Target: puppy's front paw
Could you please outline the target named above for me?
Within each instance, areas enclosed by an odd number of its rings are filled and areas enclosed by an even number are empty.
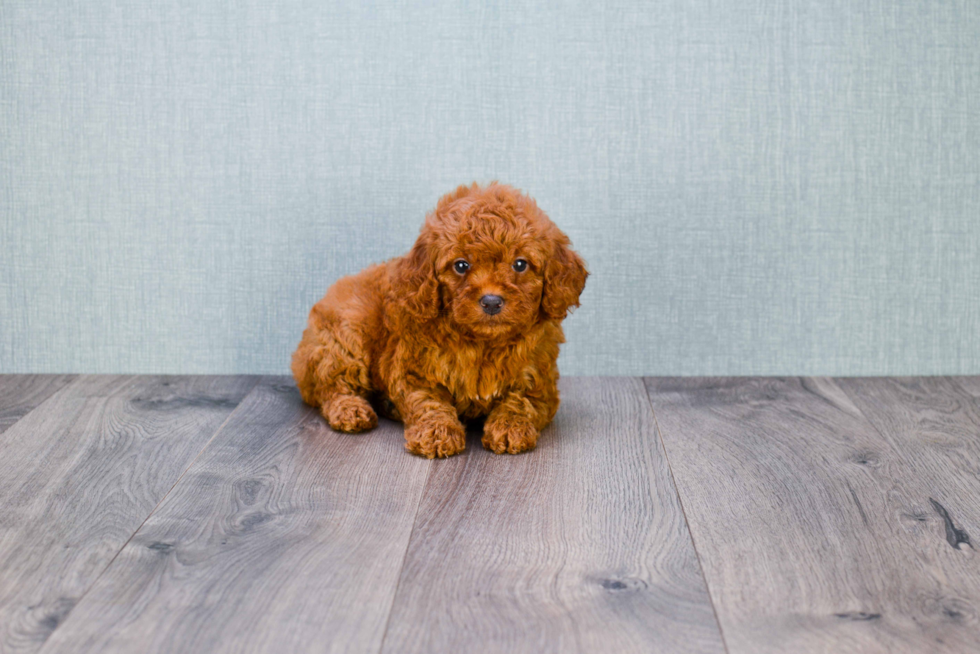
[[[518,417],[489,419],[485,424],[482,443],[485,448],[497,454],[516,454],[533,449],[540,433],[528,419]]]
[[[430,459],[438,457],[442,458],[451,456],[465,449],[465,430],[458,421],[454,424],[449,421],[431,421],[405,426],[406,449],[410,452]]]
[[[334,430],[350,433],[362,432],[374,428],[377,424],[377,415],[366,399],[355,395],[335,395],[322,408],[322,413]]]

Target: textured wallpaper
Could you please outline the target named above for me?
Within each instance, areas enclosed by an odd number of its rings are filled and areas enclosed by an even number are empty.
[[[825,374],[980,373],[980,13],[974,0],[783,1],[456,3],[258,0],[64,2],[0,0],[0,371],[285,373],[310,307],[337,277],[406,251],[439,195],[466,181],[499,179],[529,191],[572,239],[593,272],[581,308],[567,320],[561,367],[565,374]]]

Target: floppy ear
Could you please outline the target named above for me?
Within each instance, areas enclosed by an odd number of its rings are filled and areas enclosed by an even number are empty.
[[[437,317],[439,310],[438,282],[435,275],[431,238],[427,231],[423,231],[410,252],[399,260],[395,265],[391,281],[394,299],[406,312],[419,321],[427,321]]]
[[[570,307],[579,307],[579,296],[584,289],[588,273],[580,256],[570,249],[568,238],[562,233],[558,238],[553,239],[554,245],[553,251],[544,268],[544,285],[541,304],[542,310],[548,318],[560,320],[565,318]]]

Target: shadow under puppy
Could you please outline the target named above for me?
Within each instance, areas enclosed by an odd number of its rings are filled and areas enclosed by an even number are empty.
[[[378,420],[369,398],[390,417],[404,421],[407,450],[429,458],[450,456],[465,449],[465,429],[460,420],[485,417],[482,444],[492,452],[514,454],[534,448],[541,430],[553,419],[559,405],[557,357],[564,338],[561,323],[570,307],[577,306],[588,274],[581,258],[569,248],[569,240],[537,206],[534,200],[509,186],[494,182],[487,186],[462,186],[441,198],[428,217],[410,253],[338,280],[311,310],[307,327],[292,360],[292,370],[304,401],[319,408],[332,428],[348,433],[373,429]]]

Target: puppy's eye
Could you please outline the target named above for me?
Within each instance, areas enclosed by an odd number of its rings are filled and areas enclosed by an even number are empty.
[[[517,259],[514,263],[512,267],[517,272],[523,272],[527,269],[528,265],[527,261],[523,259]]]
[[[462,259],[459,259],[454,262],[453,267],[456,272],[461,275],[466,273],[470,266],[468,262]]]

